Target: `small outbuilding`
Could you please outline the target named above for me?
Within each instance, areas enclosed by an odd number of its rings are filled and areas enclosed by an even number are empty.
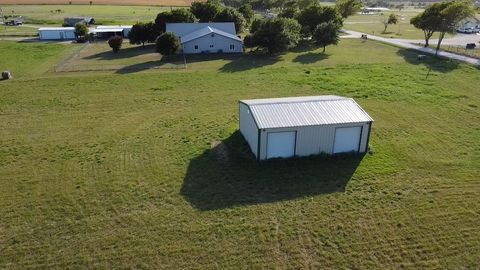
[[[240,100],[240,131],[246,140],[257,160],[263,160],[275,158],[287,158],[297,156],[306,156],[322,154],[357,153],[365,153],[368,149],[369,139],[373,119],[351,98],[329,95],[327,96],[315,96],[244,100]]]
[[[44,27],[38,29],[39,39],[42,40],[74,40],[76,37],[75,32],[75,28],[73,27]]]
[[[94,29],[90,29],[90,32],[95,34],[97,38],[108,38],[116,35],[121,36],[125,38],[128,38],[128,36],[132,27],[131,25],[120,25],[118,26],[98,26]]]
[[[241,39],[236,34],[235,26],[233,22],[213,22],[211,23],[166,23],[166,32],[172,32],[179,36],[182,47],[183,53],[188,54],[215,53],[243,53],[243,44]]]

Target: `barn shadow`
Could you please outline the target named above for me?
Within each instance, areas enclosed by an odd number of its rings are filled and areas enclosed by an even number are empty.
[[[136,47],[122,48],[118,53],[114,53],[110,50],[87,56],[83,57],[85,59],[109,60],[131,58],[143,55],[147,53],[154,53],[155,49],[154,45],[148,44],[143,47],[140,45]]]
[[[457,69],[460,63],[459,61],[438,57],[434,55],[420,52],[415,50],[409,49],[399,49],[397,53],[398,55],[403,57],[408,63],[415,65],[422,65],[431,70],[437,72],[446,73],[451,71]],[[426,55],[426,59],[418,59],[418,55]]]
[[[228,138],[216,144],[210,149],[190,161],[181,191],[181,195],[197,209],[203,211],[274,202],[345,191],[345,187],[360,164],[363,156],[355,156],[315,157],[268,161],[260,163],[256,161],[247,144],[238,130]]]

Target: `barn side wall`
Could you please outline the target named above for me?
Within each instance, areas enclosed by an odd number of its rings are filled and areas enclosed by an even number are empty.
[[[249,145],[254,155],[257,157],[258,145],[258,130],[257,126],[249,109],[246,104],[240,103],[240,113],[239,111],[240,119],[240,131]]]
[[[43,31],[39,31],[39,37],[41,40],[71,40],[75,39],[75,31],[73,30],[41,30]],[[61,32],[63,32],[63,39],[61,37]]]
[[[186,54],[214,53],[222,52],[223,53],[239,53],[243,52],[243,45],[241,41],[236,40],[229,38],[216,34],[213,35],[209,34],[204,36],[190,41],[183,44],[183,52]],[[234,49],[232,50],[229,48],[232,43],[234,45]],[[199,49],[195,50],[195,45],[197,45]],[[210,45],[214,45],[214,47],[210,48]]]
[[[267,136],[268,132],[297,131],[296,146],[296,156],[304,156],[317,155],[322,153],[329,154],[333,154],[335,133],[335,129],[341,127],[352,127],[361,126],[362,130],[360,142],[360,153],[366,152],[369,134],[370,121],[365,123],[339,124],[331,125],[313,126],[284,128],[261,130],[260,139],[260,160],[266,159],[267,155]]]

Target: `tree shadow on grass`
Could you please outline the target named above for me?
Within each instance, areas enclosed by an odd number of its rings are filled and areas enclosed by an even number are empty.
[[[311,64],[329,58],[329,55],[328,55],[324,53],[314,53],[310,52],[308,53],[299,55],[293,59],[293,62],[297,62],[303,64]]]
[[[139,63],[127,66],[121,68],[116,71],[117,74],[127,74],[139,72],[146,70],[155,69],[168,69],[172,70],[179,69],[184,69],[184,67],[183,62],[180,62],[180,60],[176,58],[171,58],[173,59],[162,60],[154,60],[146,62]]]
[[[298,158],[286,160],[276,160],[260,163],[256,161],[239,131],[237,131],[228,138],[190,161],[181,191],[183,197],[199,210],[204,211],[229,208],[237,206],[258,204],[289,200],[304,197],[345,191],[345,187],[360,164],[363,156],[341,156]]]
[[[446,73],[457,69],[459,65],[459,61],[438,57],[434,55],[420,52],[415,50],[409,49],[399,49],[397,54],[401,56],[409,63],[415,65],[423,65],[429,69],[437,72]],[[426,55],[426,59],[418,59],[418,55]]]
[[[121,59],[130,58],[139,56],[143,55],[147,53],[154,53],[155,49],[154,45],[149,44],[144,47],[140,46],[121,49],[118,53],[113,53],[111,50],[102,52],[84,57],[82,58],[85,59],[109,60]]]

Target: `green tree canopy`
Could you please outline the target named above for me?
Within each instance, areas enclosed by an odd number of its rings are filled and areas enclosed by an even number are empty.
[[[78,37],[82,37],[82,38],[86,36],[87,35],[89,30],[88,29],[86,25],[82,23],[79,23],[75,24],[75,35]]]
[[[158,37],[158,33],[155,26],[153,22],[148,22],[150,23],[138,23],[132,26],[132,28],[129,33],[128,37],[130,42],[130,44],[142,44],[143,47],[146,42],[155,42],[157,35]]]
[[[472,2],[468,1],[453,1],[451,2],[445,2],[441,3],[443,7],[439,13],[439,22],[441,22],[437,24],[435,31],[439,32],[439,37],[436,49],[437,54],[446,33],[452,33],[456,31],[457,26],[462,20],[475,15]]]
[[[295,19],[279,18],[271,19],[265,21],[260,27],[253,35],[255,47],[256,46],[262,47],[267,49],[268,53],[272,54],[282,52],[287,50],[297,45],[300,38],[300,32],[301,26]]]
[[[327,6],[311,6],[301,11],[297,18],[298,21],[302,27],[302,34],[306,36],[311,36],[318,24],[324,23],[331,22],[340,26],[340,28],[343,24],[343,20],[335,7]]]
[[[252,22],[254,18],[254,13],[252,7],[249,3],[246,3],[241,6],[240,6],[238,10],[243,16],[246,22],[246,25],[249,26]]]
[[[391,13],[387,18],[382,21],[383,25],[384,23],[384,28],[383,33],[385,33],[387,29],[388,25],[393,24],[397,24],[399,20],[398,15]]]
[[[338,44],[339,38],[339,32],[340,28],[339,25],[332,22],[325,22],[327,23],[322,23],[317,26],[314,31],[312,37],[315,43],[323,47],[323,52],[325,52],[325,47],[329,45],[334,45]]]
[[[164,33],[166,30],[166,23],[189,23],[194,22],[196,18],[195,17],[189,9],[181,8],[179,9],[175,9],[171,11],[165,11],[158,14],[155,20],[155,25],[158,32],[159,33]]]
[[[174,33],[170,32],[166,32],[159,36],[156,41],[156,51],[161,54],[167,56],[173,55],[174,54],[179,50],[180,46],[180,40]]]
[[[215,16],[214,21],[215,22],[234,22],[237,33],[240,33],[244,31],[246,24],[246,23],[245,19],[241,13],[236,10],[237,9],[226,7],[228,8],[225,8],[219,13]]]
[[[195,17],[199,19],[200,22],[209,22],[213,21],[214,17],[220,12],[222,8],[218,2],[209,0],[210,1],[204,2],[193,2],[190,9],[192,13]]]
[[[336,7],[339,13],[342,17],[342,18],[346,18],[358,12],[362,9],[363,5],[361,0],[337,0],[336,3]]]

